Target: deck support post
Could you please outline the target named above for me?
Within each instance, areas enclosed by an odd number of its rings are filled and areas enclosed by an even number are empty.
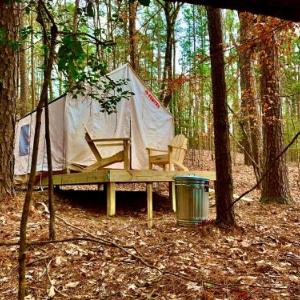
[[[107,216],[115,216],[116,212],[116,184],[113,182],[109,182],[107,183],[106,184],[106,189],[107,207]]]
[[[146,182],[147,198],[147,214],[148,226],[150,229],[153,225],[153,184],[152,182],[148,182],[147,184]]]
[[[171,201],[172,205],[172,209],[175,213],[176,211],[176,198],[175,187],[175,183],[176,182],[173,181],[169,182],[169,198]]]

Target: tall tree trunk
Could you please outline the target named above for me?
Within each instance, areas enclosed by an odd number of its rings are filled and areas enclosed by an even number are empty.
[[[199,120],[198,121],[200,128],[199,132],[202,139],[200,140],[199,138],[199,148],[209,149],[208,145],[204,139],[206,137],[205,130],[205,123],[207,119],[208,130],[209,132],[210,124],[210,119],[209,121],[210,112],[208,108],[208,117],[206,116],[205,101],[205,79],[204,81],[205,71],[203,65],[204,64],[201,64],[199,70],[200,79],[199,81],[200,87],[199,96],[200,106],[199,104],[200,110],[198,116]],[[207,33],[205,20],[206,16],[203,16],[203,8],[198,7],[198,14],[200,18],[199,22],[201,23],[199,25],[201,30],[200,33],[200,49],[202,56],[205,52],[206,45],[205,41]],[[206,14],[205,10],[204,13]]]
[[[161,76],[162,78],[161,73],[162,73],[161,70],[161,34],[159,29],[157,32],[157,75],[158,83],[161,84]]]
[[[266,17],[264,24],[266,28],[261,34],[264,38],[261,43],[260,63],[261,67],[261,81],[260,81],[263,115],[263,143],[264,171],[271,169],[271,172],[269,172],[262,182],[261,202],[266,202],[287,203],[291,198],[287,174],[287,168],[285,158],[282,156],[279,160],[273,161],[283,148],[283,136],[281,118],[281,104],[279,94],[279,79],[278,46],[274,32],[271,28],[270,24],[268,24],[271,20]]]
[[[56,235],[55,228],[55,206],[54,201],[53,180],[53,176],[52,157],[51,152],[52,154],[51,147],[50,131],[49,114],[48,99],[45,99],[45,131],[46,147],[47,155],[48,177],[48,204],[50,216],[49,223],[49,239],[51,240],[55,240]]]
[[[28,95],[28,88],[27,73],[26,52],[26,43],[24,42],[21,47],[20,50],[20,61],[19,65],[20,79],[20,115],[23,116],[25,115],[27,111]],[[24,18],[23,14],[20,14],[20,27],[21,29],[24,25]],[[22,9],[22,5],[20,5],[21,10]]]
[[[212,83],[213,103],[214,131],[215,154],[216,164],[216,206],[217,212],[216,223],[222,225],[234,225],[235,221],[232,204],[233,198],[233,190],[232,173],[230,147],[228,114],[227,109],[227,102],[224,64],[223,41],[221,19],[221,10],[209,7],[207,8],[208,18],[208,26],[210,42],[211,72]]]
[[[176,47],[175,30],[175,28],[173,28],[172,37],[172,44],[173,54],[172,71],[172,78],[175,79],[176,75],[176,62],[177,58]]]
[[[111,0],[107,0],[107,2],[105,1],[107,8],[107,38],[113,41],[114,40],[113,33],[113,21],[112,6],[112,2]],[[108,61],[112,63],[112,68],[115,69],[116,67],[116,50],[114,46],[111,50],[112,50],[112,59],[111,59]],[[101,20],[100,21],[101,23]]]
[[[43,101],[45,109],[45,120],[44,118],[45,126],[45,130],[46,150],[47,154],[48,188],[48,204],[50,216],[49,219],[49,239],[54,241],[56,236],[55,227],[55,208],[54,201],[53,180],[52,153],[51,149],[50,128],[48,97],[48,93],[47,92]],[[46,25],[42,20],[39,20],[43,28],[43,35],[44,57],[44,65],[47,66],[49,60],[52,61],[52,58],[48,56],[47,45],[50,49],[50,55],[54,55],[54,49],[56,40],[57,30],[55,26],[52,26],[51,37],[52,39],[50,43],[48,41]],[[50,70],[45,69],[44,74],[44,80],[48,80],[48,89],[50,92],[50,100],[51,98],[52,83],[51,81],[52,65]],[[77,31],[77,23],[74,22],[74,27],[73,29],[76,34]],[[76,0],[76,5],[75,10],[77,11],[79,3]],[[50,76],[46,73],[50,71]],[[50,48],[53,47],[53,49]]]
[[[80,2],[79,0],[75,0],[74,7],[73,17],[72,32],[74,33],[73,37],[75,38],[73,39],[77,39],[77,35],[76,35],[78,28],[78,16],[79,2]],[[68,74],[68,89],[71,90],[74,84],[74,81],[71,74]],[[51,92],[51,80],[49,84],[50,88],[50,94]]]
[[[261,137],[259,115],[256,102],[255,83],[255,79],[253,75],[252,55],[251,45],[249,41],[246,47],[242,47],[239,51],[240,85],[241,83],[241,113],[242,111],[241,122],[243,134],[242,143],[245,150],[244,159],[246,165],[253,165],[254,171],[257,179],[259,179],[261,174],[261,150],[260,146],[261,142]],[[253,26],[254,16],[247,13],[239,13],[240,25],[240,43],[242,44],[251,39],[251,26]],[[250,160],[249,154],[252,156]]]
[[[164,63],[162,87],[162,93],[161,98],[165,106],[169,106],[168,105],[171,100],[172,94],[171,82],[172,78],[172,32],[173,30],[172,25],[173,27],[172,22],[170,14],[169,6],[173,4],[166,2],[165,1],[165,6],[166,6],[165,10],[166,24],[166,47],[164,59]]]
[[[134,1],[136,2],[129,2],[129,26],[128,30],[129,34],[129,49],[130,61],[132,68],[136,71],[138,70],[138,66],[137,47],[137,39],[136,20],[136,15],[138,3],[138,1]]]
[[[173,50],[172,52],[173,40],[175,34],[173,35],[175,32],[174,28],[175,24],[180,8],[182,4],[178,3],[164,2],[162,5],[164,10],[166,22],[166,47],[164,61],[164,65],[161,92],[160,98],[163,102],[165,106],[168,106],[172,98],[173,83],[172,82],[173,77],[172,66],[172,58]]]
[[[46,65],[44,75],[44,79],[43,83],[39,102],[37,107],[36,116],[36,123],[34,137],[32,156],[30,173],[28,181],[28,185],[25,197],[22,213],[20,228],[19,255],[19,284],[18,299],[21,300],[25,299],[26,287],[26,261],[27,239],[27,225],[33,189],[36,172],[40,131],[43,106],[47,100],[48,89],[51,78],[51,74],[54,58],[56,41],[57,33],[57,27],[54,25],[52,25],[51,30],[51,42],[48,59]],[[43,12],[42,14],[43,7],[45,8],[43,1],[39,0],[38,5],[38,21],[43,23]]]
[[[76,33],[78,29],[78,14],[79,4],[79,0],[75,0],[75,3],[73,17],[73,33]]]
[[[0,198],[7,196],[12,195],[14,191],[13,177],[14,169],[14,155],[13,157],[14,143],[15,118],[16,110],[16,96],[17,86],[16,82],[17,68],[17,53],[12,44],[17,40],[18,32],[19,15],[17,3],[16,5],[14,1],[0,1],[0,29],[2,33],[0,41],[0,122]]]
[[[35,33],[31,32],[31,71],[31,109],[34,110],[35,108],[36,102],[36,98],[35,81],[35,68],[34,49],[34,34]],[[31,12],[30,17],[30,24],[33,29],[33,12]]]
[[[93,19],[94,20],[95,36],[100,40],[102,40],[102,34],[103,30],[101,24],[101,16],[100,18],[101,11],[100,6],[100,2],[99,0],[95,0],[95,4],[96,12]],[[104,60],[104,53],[102,47],[97,46],[97,53],[98,57],[100,60]],[[88,45],[87,47],[87,53],[88,51]]]

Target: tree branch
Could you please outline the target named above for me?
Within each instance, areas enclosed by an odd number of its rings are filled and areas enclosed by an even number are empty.
[[[100,40],[96,37],[90,34],[83,32],[78,32],[74,33],[74,32],[63,31],[59,31],[58,34],[63,35],[79,35],[88,37],[94,40],[96,45],[109,46],[117,45],[116,44],[113,40],[103,41]]]
[[[236,200],[232,202],[231,206],[232,206],[243,198],[243,197],[251,192],[256,189],[267,175],[271,172],[274,167],[274,163],[291,147],[300,135],[300,131],[298,131],[291,141],[286,146],[276,157],[273,161],[272,167],[266,170],[262,175],[255,185],[251,188],[239,196]]]

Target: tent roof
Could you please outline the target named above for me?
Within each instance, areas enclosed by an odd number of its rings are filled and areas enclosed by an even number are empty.
[[[108,73],[105,75],[111,75],[116,72],[117,72],[126,67],[129,67],[130,69],[138,79],[139,80],[140,80],[143,85],[148,88],[144,82],[136,72],[135,72],[130,63],[127,62],[119,67]],[[67,95],[69,93],[65,93],[56,98],[51,100],[49,103],[49,105],[61,99]],[[36,109],[33,110],[22,117],[17,120],[19,121],[36,112]],[[157,100],[166,113],[171,114],[167,108],[157,99]],[[151,88],[150,90],[152,91]]]

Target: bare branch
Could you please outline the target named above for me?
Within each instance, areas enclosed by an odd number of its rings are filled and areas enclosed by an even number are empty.
[[[79,35],[88,37],[94,40],[96,45],[109,46],[117,45],[115,44],[117,43],[111,40],[103,41],[100,40],[96,37],[95,36],[88,33],[82,32],[75,32],[77,33],[64,31],[59,31],[58,34],[63,35]]]
[[[273,163],[272,167],[266,170],[262,175],[255,185],[251,188],[239,196],[236,200],[232,202],[231,206],[232,206],[242,199],[243,197],[251,192],[256,189],[267,175],[273,170],[274,164],[279,158],[283,156],[283,155],[294,143],[298,138],[300,135],[300,131],[298,131],[291,141],[286,146],[276,157],[273,161]]]

